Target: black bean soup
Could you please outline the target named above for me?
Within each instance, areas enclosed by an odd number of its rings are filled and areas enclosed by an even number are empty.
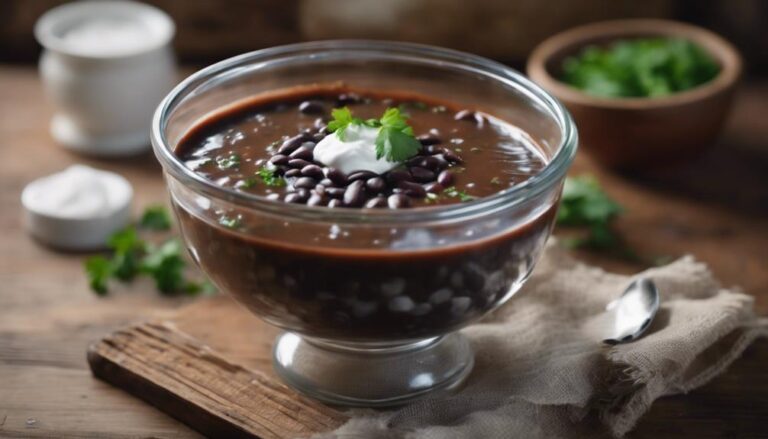
[[[521,130],[489,115],[477,113],[423,97],[328,88],[280,95],[279,99],[260,100],[218,112],[192,129],[179,145],[178,154],[188,167],[222,186],[266,196],[280,202],[302,203],[329,208],[390,208],[425,207],[470,201],[520,183],[541,170],[545,163],[541,153]],[[248,234],[247,224],[215,226],[174,201],[181,228],[193,256],[217,285],[258,314],[280,327],[318,337],[364,341],[399,340],[438,335],[483,315],[515,290],[529,273],[555,220],[555,204],[530,222],[485,239],[446,246],[402,249],[362,245],[349,249],[337,241],[317,241],[311,232],[300,227],[270,230],[267,234]],[[326,125],[332,108],[346,105],[360,118],[379,118],[386,108],[398,106],[410,115],[409,121],[422,145],[418,155],[402,166],[381,176],[359,171],[346,175],[313,161],[312,148],[327,134]],[[368,237],[351,235],[345,239],[370,242]]]
[[[179,144],[177,153],[189,168],[220,185],[286,202],[331,207],[399,208],[459,203],[486,196],[523,181],[539,172],[546,163],[540,151],[522,130],[489,115],[455,107],[423,97],[404,94],[383,95],[372,92],[353,92],[331,88],[306,90],[301,94],[284,96],[279,100],[257,101],[218,115],[190,132]],[[326,127],[332,109],[347,106],[361,119],[379,118],[387,108],[396,107],[409,116],[409,122],[422,146],[418,154],[400,166],[381,175],[366,170],[352,171],[348,175],[313,160],[313,147],[329,133]]]

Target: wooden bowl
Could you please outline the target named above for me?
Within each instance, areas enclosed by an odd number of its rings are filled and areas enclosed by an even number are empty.
[[[527,66],[528,76],[564,103],[575,119],[583,149],[599,162],[611,168],[627,170],[648,170],[686,161],[699,155],[717,138],[729,111],[734,91],[742,70],[742,60],[736,49],[721,37],[703,28],[673,21],[646,19],[601,22],[579,27],[554,35],[539,45],[530,56]],[[619,39],[654,36],[679,37],[693,42],[709,53],[720,65],[720,73],[710,81],[690,90],[659,98],[609,98],[592,96],[560,81],[562,61],[569,56],[575,55],[588,45],[604,45]]]

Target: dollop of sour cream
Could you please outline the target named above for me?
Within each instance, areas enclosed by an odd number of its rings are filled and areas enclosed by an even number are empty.
[[[344,140],[341,140],[336,132],[324,137],[313,150],[314,160],[320,162],[329,167],[335,168],[347,174],[352,172],[365,170],[381,174],[398,166],[398,162],[390,162],[384,158],[376,159],[375,141],[380,129],[363,125],[351,125],[346,128],[344,135]]]

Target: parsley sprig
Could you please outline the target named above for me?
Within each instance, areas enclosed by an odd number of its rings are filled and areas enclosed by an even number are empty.
[[[403,162],[417,154],[422,144],[416,139],[412,127],[408,125],[406,115],[398,108],[387,108],[380,119],[363,119],[354,117],[348,107],[344,107],[332,110],[332,119],[326,128],[335,134],[344,142],[347,128],[356,125],[379,129],[375,143],[377,160],[383,158],[391,162]]]
[[[102,255],[92,256],[85,261],[85,270],[88,277],[90,287],[97,295],[107,295],[110,281],[114,278],[121,282],[130,282],[140,275],[145,275],[153,279],[158,290],[164,294],[175,294],[182,293],[193,295],[203,292],[209,293],[214,291],[212,286],[208,281],[200,282],[188,279],[185,275],[187,263],[184,257],[181,242],[176,238],[170,238],[157,245],[140,237],[139,228],[146,230],[165,231],[170,230],[170,218],[165,209],[159,206],[153,206],[145,210],[138,227],[130,226],[113,234],[107,244],[112,253],[109,257]]]

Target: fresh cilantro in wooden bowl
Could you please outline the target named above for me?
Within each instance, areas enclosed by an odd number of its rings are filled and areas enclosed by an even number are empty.
[[[570,85],[592,95],[606,97],[655,97],[664,96],[694,88],[711,80],[717,75],[720,69],[719,65],[707,52],[697,45],[687,40],[679,38],[643,38],[613,41],[610,45],[603,47],[592,45],[585,47],[576,55],[563,59],[561,80]]]
[[[527,63],[527,70],[531,78],[563,103],[572,115],[578,129],[580,148],[591,155],[598,163],[617,170],[638,173],[652,173],[658,169],[674,167],[692,161],[716,141],[726,119],[735,90],[742,71],[742,61],[738,52],[728,41],[706,29],[681,22],[651,19],[631,19],[593,23],[568,30],[548,38],[533,51]]]

